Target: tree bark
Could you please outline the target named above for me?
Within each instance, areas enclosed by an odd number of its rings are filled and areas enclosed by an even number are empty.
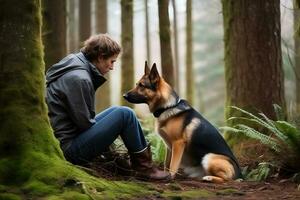
[[[299,113],[300,113],[300,0],[296,0],[295,2],[294,0],[294,27],[295,33],[294,37],[295,53],[295,67],[296,85],[296,112]]]
[[[169,11],[168,13],[169,0],[158,0],[158,4],[159,22],[159,30],[160,42],[161,60],[161,64],[162,74],[166,81],[173,87],[175,86],[174,75],[174,71],[172,54],[171,41],[170,26]]]
[[[257,0],[242,0],[238,1],[230,0],[222,0],[223,10],[224,29],[225,33],[224,39],[225,45],[225,73],[227,97],[226,102],[227,109],[225,115],[227,119],[233,116],[241,115],[228,106],[237,106],[255,113],[262,112],[271,119],[276,119],[275,113],[273,108],[273,104],[277,104],[285,110],[284,88],[281,49],[280,0],[267,0],[263,1]],[[229,143],[233,145],[240,143],[237,136],[227,134],[226,137]],[[228,124],[233,125],[235,121],[229,121]]]
[[[99,88],[97,90],[95,96],[96,100],[95,104],[96,111],[97,113],[102,111],[111,105],[111,95],[109,77],[109,73],[106,77],[108,81]],[[107,0],[96,0],[95,2],[96,12],[96,16],[95,14],[96,20],[96,34],[103,33],[107,33]]]
[[[45,65],[46,69],[47,69],[57,62],[66,55],[66,0],[42,0],[43,12],[43,31],[44,53],[45,51],[44,57]]]
[[[57,142],[54,138],[48,119],[44,93],[44,69],[42,48],[41,27],[42,22],[41,13],[41,5],[40,1],[34,0],[13,0],[2,2],[0,9],[0,24],[2,24],[0,31],[0,43],[3,48],[0,49],[0,104],[1,102],[0,117],[1,122],[0,131],[0,183],[15,183],[29,180],[32,170],[36,164],[29,164],[31,159],[38,164],[44,156],[50,159],[55,158],[64,159]],[[34,155],[40,157],[34,161]]]
[[[120,96],[121,100],[121,104],[126,106],[133,107],[133,104],[127,102],[121,95],[128,91],[134,86],[134,64],[133,55],[134,51],[133,42],[133,1],[131,0],[121,0],[121,42],[123,49],[121,60],[122,61],[121,68],[121,94]]]
[[[149,14],[148,10],[149,12],[148,5],[148,0],[144,0],[145,10],[145,30],[146,44],[147,58],[147,62],[151,64],[151,50],[150,39],[149,20]]]
[[[173,27],[174,45],[174,72],[175,76],[174,78],[175,86],[175,90],[176,90],[179,95],[180,93],[179,74],[179,58],[178,41],[178,36],[177,19],[177,10],[176,1],[174,0],[172,0],[173,14]]]
[[[194,81],[193,62],[193,47],[192,42],[193,38],[192,31],[192,0],[187,0],[186,3],[186,83],[187,99],[192,105],[194,101],[194,90],[195,86]]]
[[[90,37],[91,33],[91,0],[79,0],[79,35],[80,47],[82,47],[85,40],[86,40]]]
[[[67,0],[67,42],[67,53],[72,53],[78,51],[79,47],[80,46],[78,41],[79,36],[79,32],[78,30],[79,26],[78,19],[78,4],[79,4],[78,0]]]

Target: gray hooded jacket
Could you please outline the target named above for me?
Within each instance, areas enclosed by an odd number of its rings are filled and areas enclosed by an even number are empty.
[[[95,113],[94,98],[96,89],[106,81],[106,80],[99,72],[94,65],[92,65],[85,57],[82,52],[75,54],[71,54],[64,58],[59,62],[51,67],[46,74],[46,101],[48,105],[50,121],[56,137],[60,142],[60,146],[64,152],[71,144],[73,138],[83,131],[91,127],[95,122]]]

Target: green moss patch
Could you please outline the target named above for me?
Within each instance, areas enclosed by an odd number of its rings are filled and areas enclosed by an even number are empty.
[[[21,200],[21,198],[17,195],[9,193],[3,193],[1,194],[0,195],[0,200]]]
[[[214,197],[215,195],[216,194],[207,190],[192,190],[190,191],[182,191],[180,192],[168,191],[161,195],[164,197],[170,199],[188,199],[203,198]]]

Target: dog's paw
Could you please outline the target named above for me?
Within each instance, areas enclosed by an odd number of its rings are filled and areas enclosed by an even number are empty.
[[[171,179],[174,180],[176,175],[176,173],[171,173]]]
[[[213,181],[213,178],[210,176],[204,176],[203,178],[202,176],[202,181],[211,182]]]

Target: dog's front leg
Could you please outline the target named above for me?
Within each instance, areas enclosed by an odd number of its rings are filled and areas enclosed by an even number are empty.
[[[177,140],[172,143],[172,152],[170,166],[170,171],[172,178],[174,178],[179,168],[181,161],[182,157],[185,147],[185,140]]]

